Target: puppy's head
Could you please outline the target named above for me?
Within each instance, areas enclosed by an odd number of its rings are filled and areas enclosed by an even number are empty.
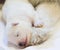
[[[11,24],[7,24],[7,30],[8,36],[8,41],[13,44],[19,47],[23,47],[27,46],[30,41],[31,36],[31,32],[32,34],[31,29],[32,29],[31,24],[25,21],[21,21],[20,23],[12,23],[10,28],[10,26],[8,26],[9,25]]]

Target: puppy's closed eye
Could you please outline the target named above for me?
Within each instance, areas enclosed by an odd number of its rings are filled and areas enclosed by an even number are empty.
[[[19,34],[17,34],[16,37],[19,37]]]
[[[16,26],[20,23],[13,23],[12,26]]]

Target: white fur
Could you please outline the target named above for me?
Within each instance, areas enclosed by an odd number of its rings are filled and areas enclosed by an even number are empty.
[[[48,33],[49,32],[48,34],[52,34],[51,35],[50,39],[49,39],[40,45],[28,47],[22,50],[33,50],[31,49],[36,50],[51,50],[55,49],[53,50],[58,49],[59,50],[60,48],[59,49],[60,43],[60,26],[59,28],[60,24],[60,20],[59,21],[60,17],[60,13],[59,15],[60,11],[59,12],[60,7],[56,4],[45,4],[39,5],[36,9],[36,11],[38,15],[37,16],[39,17],[31,18],[31,17],[35,15],[33,13],[35,12],[33,6],[32,8],[32,4],[31,6],[27,0],[22,1],[24,0],[18,0],[20,1],[15,0],[11,1],[13,0],[6,0],[6,2],[3,8],[3,12],[4,18],[7,24],[6,27],[7,32],[9,36],[9,41],[17,45],[18,43],[18,41],[22,41],[23,40],[21,39],[26,37],[26,33],[28,38],[29,37],[30,39],[31,35],[30,36],[31,32],[31,22],[32,20],[34,18],[34,19],[35,24],[37,26],[41,24],[45,24],[43,26],[45,27],[39,29],[42,30],[46,32],[46,29]],[[17,31],[22,31],[18,33],[20,34],[19,35],[23,36],[21,37],[19,37],[19,39],[14,36],[18,34],[16,34]],[[13,27],[11,26],[15,23],[19,23],[20,24],[16,26],[18,27],[13,26]],[[15,41],[12,39],[17,39]],[[4,29],[3,27],[2,31]],[[52,30],[50,29],[53,28]],[[57,22],[58,20],[59,22]],[[15,30],[16,32],[14,32]],[[28,30],[28,34],[27,32]],[[28,40],[30,40],[29,38]],[[40,21],[42,22],[39,22]],[[12,34],[13,33],[15,34]]]
[[[26,38],[27,35],[27,37],[28,42],[27,42],[28,44],[31,37],[31,31],[32,33],[31,29],[32,31],[31,24],[32,26],[32,21],[35,11],[34,12],[34,7],[26,0],[6,0],[6,1],[3,7],[3,18],[5,19],[6,25],[6,32],[8,35],[8,41],[11,43],[15,44],[17,47],[20,42],[24,42]],[[14,25],[15,23],[19,24],[15,26]],[[19,37],[17,39],[17,35],[18,33]],[[23,41],[23,39],[24,39],[24,40]]]

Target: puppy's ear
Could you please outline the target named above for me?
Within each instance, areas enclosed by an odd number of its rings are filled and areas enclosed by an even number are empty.
[[[16,26],[20,23],[12,23],[12,26]]]

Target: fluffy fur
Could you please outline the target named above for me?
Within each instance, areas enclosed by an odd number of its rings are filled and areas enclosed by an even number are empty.
[[[32,24],[32,17],[34,16],[33,12],[34,14],[34,9],[30,3],[26,0],[12,0],[14,1],[10,0],[6,0],[6,1],[3,7],[3,18],[5,19],[6,27],[6,32],[8,35],[8,41],[13,44],[17,46],[19,46],[19,42],[20,43],[24,42],[25,43],[26,42],[26,45],[28,44],[31,37],[31,35],[32,31],[31,33],[32,28],[31,30]],[[26,37],[27,39],[27,43],[26,41]]]
[[[13,0],[6,0],[5,4],[3,8],[3,16],[4,14],[3,18],[5,19],[6,26],[6,30],[9,38],[8,39],[9,42],[17,46],[18,46],[18,43],[23,42],[25,42],[26,40],[26,38],[27,36],[28,40],[26,47],[28,45],[31,45],[39,44],[39,47],[38,45],[36,46],[35,46],[28,47],[22,50],[26,50],[33,50],[31,49],[36,50],[45,50],[54,49],[58,49],[58,47],[59,49],[58,44],[60,44],[59,42],[60,42],[59,38],[60,38],[59,34],[60,36],[59,32],[60,33],[59,29],[60,30],[59,26],[60,24],[60,19],[59,21],[60,17],[60,13],[59,15],[60,11],[59,9],[60,9],[59,3],[58,5],[55,1],[55,3],[51,2],[53,3],[47,3],[47,2],[40,4],[40,1],[38,1],[38,3],[35,5],[38,5],[35,9],[37,10],[34,10],[34,7],[26,0],[22,1],[24,0],[18,0],[20,1],[15,0],[11,1]],[[32,21],[34,23],[34,27],[32,27]],[[44,43],[40,44],[38,43],[41,43],[42,40],[42,42],[45,41]],[[46,41],[47,38],[49,39],[47,40]],[[37,4],[39,3],[39,5]],[[18,39],[17,37],[18,35]],[[47,37],[51,37],[49,38]],[[46,35],[47,34],[49,35]],[[23,41],[22,40],[23,38]]]
[[[20,47],[19,44],[22,43],[23,44],[24,43],[27,45],[21,47],[25,47],[31,45],[35,45],[45,41],[47,38],[47,36],[46,31],[44,31],[38,28],[35,28],[31,25],[35,23],[36,25],[35,21],[36,23],[35,19],[37,19],[35,17],[37,13],[36,12],[34,9],[34,7],[30,4],[28,0],[12,0],[14,1],[10,0],[6,0],[6,1],[3,7],[3,17],[5,21],[6,25],[6,32],[8,35],[8,39],[9,43],[13,43],[12,44],[17,46]],[[38,34],[37,35],[37,33],[38,33]]]

